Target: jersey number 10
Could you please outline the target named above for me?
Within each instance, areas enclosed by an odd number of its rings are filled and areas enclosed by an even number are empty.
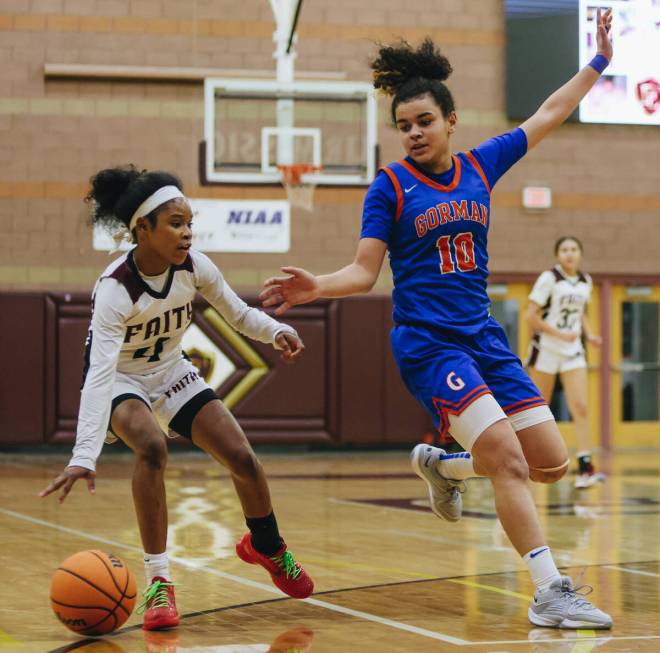
[[[474,244],[472,233],[468,232],[462,232],[454,236],[448,235],[442,236],[438,238],[436,244],[440,258],[440,269],[443,274],[454,273],[457,269],[462,272],[468,272],[476,269],[475,253]],[[455,256],[452,258],[452,239]]]

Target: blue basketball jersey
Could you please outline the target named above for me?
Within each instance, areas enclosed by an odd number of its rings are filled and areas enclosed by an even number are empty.
[[[516,130],[491,139],[472,151],[452,155],[453,167],[443,175],[431,175],[423,171],[409,158],[390,164],[382,170],[368,191],[364,206],[362,236],[378,238],[387,242],[394,283],[393,298],[394,323],[431,327],[471,334],[478,332],[488,320],[490,302],[486,290],[488,271],[487,239],[490,222],[490,193],[497,179],[525,154],[527,147],[526,136],[521,129]]]
[[[525,133],[519,128],[489,140],[469,152],[454,155],[452,168],[441,175],[428,175],[407,158],[385,167],[374,181],[365,197],[362,237],[379,238],[387,243],[394,282],[393,301],[395,326],[391,334],[393,354],[406,386],[434,418],[437,427],[443,435],[449,428],[451,415],[461,414],[470,404],[490,392],[508,416],[545,404],[543,397],[525,372],[519,360],[511,351],[503,330],[489,314],[489,300],[486,290],[488,271],[487,237],[490,224],[490,193],[497,180],[528,150]]]

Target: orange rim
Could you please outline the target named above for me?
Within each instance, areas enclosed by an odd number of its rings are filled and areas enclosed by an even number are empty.
[[[280,172],[282,177],[282,181],[284,185],[302,185],[302,175],[319,172],[322,169],[321,166],[305,163],[296,163],[292,164],[286,164],[278,165],[277,167]]]

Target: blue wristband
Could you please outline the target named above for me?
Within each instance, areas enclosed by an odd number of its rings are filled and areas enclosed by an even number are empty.
[[[589,63],[588,65],[592,67],[594,70],[600,74],[602,74],[607,66],[609,65],[609,60],[605,56],[601,54],[597,54]]]

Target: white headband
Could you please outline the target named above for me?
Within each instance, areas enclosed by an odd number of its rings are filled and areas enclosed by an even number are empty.
[[[160,188],[145,200],[141,204],[134,213],[130,221],[128,231],[132,232],[136,225],[138,218],[146,216],[159,206],[168,201],[179,197],[184,198],[185,196],[180,189],[173,185],[169,185]]]

